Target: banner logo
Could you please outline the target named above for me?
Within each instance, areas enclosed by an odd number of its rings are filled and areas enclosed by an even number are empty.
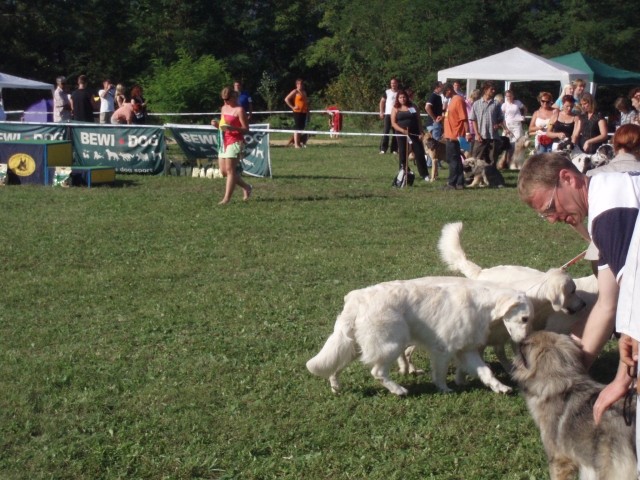
[[[7,162],[8,168],[14,172],[17,176],[27,177],[31,175],[35,172],[36,168],[36,164],[34,159],[30,155],[23,153],[18,153],[11,156]]]

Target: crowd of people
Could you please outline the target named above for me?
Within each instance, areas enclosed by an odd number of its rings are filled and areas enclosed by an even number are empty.
[[[422,132],[428,132],[435,139],[447,143],[447,162],[451,170],[448,182],[443,189],[463,189],[455,172],[460,168],[460,156],[464,154],[484,160],[488,165],[496,165],[499,155],[505,151],[505,137],[511,145],[506,151],[505,165],[509,165],[517,141],[528,134],[533,140],[535,152],[544,153],[555,151],[562,143],[564,149],[568,142],[584,153],[593,154],[610,138],[607,120],[598,109],[594,96],[585,91],[586,81],[579,79],[563,87],[562,93],[556,101],[549,91],[541,91],[537,98],[539,106],[532,114],[530,121],[526,124],[527,108],[516,96],[514,90],[509,89],[502,94],[496,92],[496,83],[489,81],[467,95],[463,92],[459,80],[447,85],[436,81],[424,105],[425,129],[418,135],[411,133],[404,139],[406,128],[402,125],[394,124],[392,119],[402,107],[397,98],[400,92],[407,91],[394,76],[379,101],[379,114],[384,123],[379,151],[381,155],[389,151],[400,156],[400,169],[407,169],[406,162],[408,150],[399,146],[402,142],[411,144],[412,149],[422,140]],[[640,87],[632,90],[628,97],[620,96],[613,105],[618,113],[616,128],[628,124],[640,124]],[[446,134],[447,119],[451,99],[461,97],[465,106],[465,115],[458,119],[456,110],[454,123],[465,122],[465,128],[458,126]],[[434,174],[431,178],[419,162],[417,166],[421,177],[426,181],[432,181]],[[422,110],[412,99],[411,104],[416,111]],[[431,159],[427,157],[427,165],[432,166]],[[422,154],[414,152],[415,159]]]
[[[100,124],[144,124],[147,120],[146,103],[143,96],[141,85],[133,85],[128,96],[124,84],[114,85],[110,78],[104,78],[101,89],[96,92],[89,87],[86,75],[78,75],[77,80],[77,88],[71,93],[66,77],[60,76],[56,78],[56,87],[53,94],[53,122],[66,122],[73,121],[95,123],[94,113],[98,111]]]

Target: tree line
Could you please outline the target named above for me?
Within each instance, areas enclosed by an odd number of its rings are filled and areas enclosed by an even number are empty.
[[[635,71],[640,63],[639,34],[633,2],[618,0],[415,0],[283,0],[106,0],[0,0],[0,72],[53,83],[56,76],[65,74],[72,83],[79,74],[87,74],[96,88],[105,76],[129,86],[135,83],[143,85],[152,111],[199,112],[216,110],[220,104],[218,93],[223,85],[239,78],[253,95],[256,108],[284,108],[283,98],[298,77],[305,78],[312,101],[319,107],[332,103],[353,110],[374,111],[391,75],[413,88],[419,98],[426,98],[439,70],[487,56],[517,46],[549,58],[579,50],[614,66]],[[5,99],[5,103],[19,100],[23,92]]]

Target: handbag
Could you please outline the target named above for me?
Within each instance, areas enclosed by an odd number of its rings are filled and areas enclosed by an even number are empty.
[[[543,146],[548,146],[552,144],[553,143],[553,139],[550,137],[544,134],[538,136],[538,143]]]

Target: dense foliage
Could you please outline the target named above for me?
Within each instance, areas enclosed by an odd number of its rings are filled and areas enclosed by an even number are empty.
[[[399,0],[391,3],[383,0],[249,0],[241,2],[226,0],[109,0],[0,0],[0,43],[3,47],[0,71],[50,82],[60,73],[72,78],[85,72],[96,87],[104,75],[131,86],[134,82],[150,85],[166,72],[157,67],[164,66],[168,71],[187,56],[194,62],[217,60],[224,69],[220,82],[232,77],[242,79],[260,107],[283,107],[282,99],[298,76],[307,79],[311,95],[320,101],[343,104],[355,109],[372,109],[391,74],[412,85],[422,99],[438,70],[517,46],[549,57],[579,50],[612,65],[633,70],[640,64],[640,51],[637,47],[639,28],[634,21],[635,3],[616,0],[455,0],[445,3],[439,0]],[[258,93],[266,72],[281,94],[266,99]],[[207,98],[185,98],[176,103],[186,111],[198,111]],[[218,91],[221,85],[208,83],[198,85],[198,91]],[[157,99],[154,92],[148,92],[151,106]],[[200,76],[197,81],[208,82],[212,79]]]

